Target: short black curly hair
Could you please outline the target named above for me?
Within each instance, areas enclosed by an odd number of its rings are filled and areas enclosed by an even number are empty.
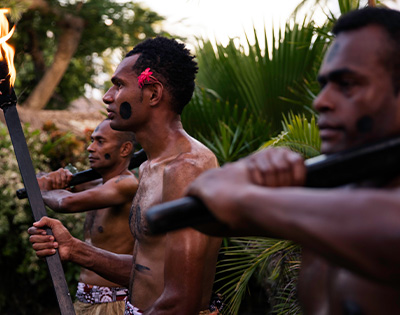
[[[381,61],[385,68],[392,73],[392,79],[395,93],[398,94],[400,90],[400,59],[398,56],[400,52],[400,12],[398,11],[386,8],[367,7],[365,8],[353,11],[341,16],[333,27],[332,31],[334,35],[338,35],[341,33],[348,31],[356,30],[367,26],[374,25],[380,26],[387,34],[389,39],[387,45],[382,44],[382,48],[387,50],[381,55]]]
[[[159,36],[155,38],[145,40],[134,47],[131,51],[127,53],[125,57],[127,57],[138,54],[140,55],[133,67],[133,71],[138,75],[147,68],[150,68],[154,75],[170,93],[172,97],[172,108],[176,113],[181,114],[183,110],[184,106],[188,104],[192,97],[195,86],[195,76],[198,69],[197,64],[194,60],[195,56],[191,55],[189,50],[181,43],[174,39]]]

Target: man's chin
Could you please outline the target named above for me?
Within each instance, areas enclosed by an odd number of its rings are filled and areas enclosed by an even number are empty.
[[[110,126],[111,128],[116,131],[123,131],[121,132],[128,131],[132,131],[129,126],[130,125],[122,125],[118,123],[114,123],[114,125],[111,121]]]
[[[104,168],[97,165],[93,165],[92,167],[91,165],[91,169],[97,172],[100,172],[101,174],[101,170]]]
[[[92,169],[95,170],[99,169],[100,168],[99,166],[99,162],[101,163],[100,161],[96,160],[98,161],[95,161],[89,164]]]
[[[119,131],[123,131],[127,130],[125,129],[116,121],[115,120],[116,119],[111,120],[110,125],[110,127],[114,130]]]
[[[341,145],[329,143],[321,143],[321,150],[320,148],[321,154],[325,154],[327,155],[337,153],[342,151],[345,150],[345,147]]]

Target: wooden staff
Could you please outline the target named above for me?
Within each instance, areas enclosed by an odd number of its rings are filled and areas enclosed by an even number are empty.
[[[20,171],[32,210],[33,216],[36,221],[47,215],[45,207],[35,173],[32,162],[26,142],[19,117],[16,107],[17,99],[14,90],[10,88],[9,81],[9,76],[7,76],[8,79],[3,81],[0,85],[0,108],[3,110],[5,119],[14,149]],[[62,315],[74,315],[75,313],[71,297],[69,291],[58,251],[54,255],[46,257],[46,261],[48,266],[54,287],[58,301],[59,307]],[[47,234],[52,234],[50,229],[47,229]],[[0,70],[4,70],[4,65],[2,65]]]
[[[90,168],[90,169],[79,172],[73,175],[71,180],[68,184],[68,187],[74,186],[95,180],[101,178],[101,175],[96,171]],[[147,156],[144,150],[142,149],[132,155],[133,156],[128,167],[129,169],[133,169],[139,167],[143,162],[147,160]],[[19,199],[23,199],[27,198],[26,190],[27,189],[23,188],[16,191],[16,194]]]
[[[396,137],[365,146],[335,154],[318,156],[305,161],[307,172],[306,187],[325,188],[338,186],[367,179],[380,179],[391,178],[400,172],[400,137]],[[187,197],[157,205],[150,208],[146,214],[147,223],[151,232],[155,234],[164,233],[177,229],[201,224],[211,222],[216,220],[200,199],[191,197]]]

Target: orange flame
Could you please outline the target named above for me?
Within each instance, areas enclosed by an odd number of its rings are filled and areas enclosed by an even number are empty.
[[[15,52],[14,48],[5,42],[13,35],[15,29],[15,25],[9,32],[9,24],[7,19],[6,14],[11,11],[7,8],[0,8],[0,61],[6,60],[8,66],[10,78],[10,86],[13,86],[15,81],[16,76],[16,72],[13,61]],[[3,79],[5,78],[0,78]]]

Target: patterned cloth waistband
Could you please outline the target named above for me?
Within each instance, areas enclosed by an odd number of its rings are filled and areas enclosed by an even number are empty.
[[[127,288],[119,287],[106,287],[94,285],[90,285],[80,282],[79,281],[76,296],[80,302],[93,304],[98,303],[105,303],[118,301],[122,301],[127,297],[129,292]]]
[[[124,315],[141,315],[143,312],[139,309],[131,304],[130,302],[126,300],[125,308],[125,312]]]

